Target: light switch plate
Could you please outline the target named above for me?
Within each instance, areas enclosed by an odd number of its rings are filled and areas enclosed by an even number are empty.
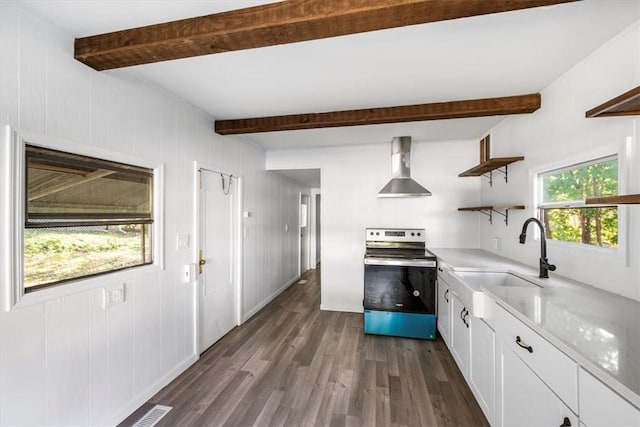
[[[187,264],[182,266],[181,281],[186,284],[192,283],[191,282],[196,275],[195,273],[196,269],[196,264]]]
[[[178,234],[176,240],[176,249],[179,250],[189,249],[190,245],[190,235],[188,234]]]

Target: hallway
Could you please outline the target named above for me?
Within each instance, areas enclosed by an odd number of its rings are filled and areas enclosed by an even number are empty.
[[[487,422],[443,342],[365,335],[362,329],[362,314],[320,311],[320,278],[317,270],[309,270],[302,276],[308,282],[294,284],[242,326],[236,328],[201,355],[201,359],[128,418],[121,426],[131,426],[155,404],[174,407],[157,425],[162,426],[215,426],[219,425],[258,426],[330,425],[335,426],[487,426]]]

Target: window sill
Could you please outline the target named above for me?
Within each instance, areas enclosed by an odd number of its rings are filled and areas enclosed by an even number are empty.
[[[548,239],[546,245],[550,248],[554,248],[559,251],[569,251],[580,256],[580,254],[587,255],[596,255],[604,262],[616,265],[623,266],[627,266],[626,251],[621,243],[618,248],[610,248],[571,242],[567,242]]]
[[[89,278],[66,282],[58,286],[54,286],[26,293],[20,297],[17,302],[7,309],[9,311],[23,308],[44,303],[101,288],[108,288],[134,280],[142,276],[159,273],[164,270],[158,264],[152,264],[128,269]],[[125,289],[125,303],[129,298],[129,290]]]

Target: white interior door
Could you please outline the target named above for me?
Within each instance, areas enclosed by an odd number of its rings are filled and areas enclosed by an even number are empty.
[[[200,173],[200,241],[199,292],[199,348],[200,354],[236,326],[236,284],[234,280],[235,251],[234,232],[237,219],[237,179],[230,180],[228,175],[202,169]],[[222,178],[224,176],[224,190]]]

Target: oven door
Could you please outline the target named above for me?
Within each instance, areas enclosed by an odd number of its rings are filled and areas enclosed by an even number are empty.
[[[435,314],[436,308],[435,300],[436,296],[436,270],[434,261],[426,260],[408,260],[373,258],[365,258],[364,305],[365,310],[389,311],[428,314]]]

